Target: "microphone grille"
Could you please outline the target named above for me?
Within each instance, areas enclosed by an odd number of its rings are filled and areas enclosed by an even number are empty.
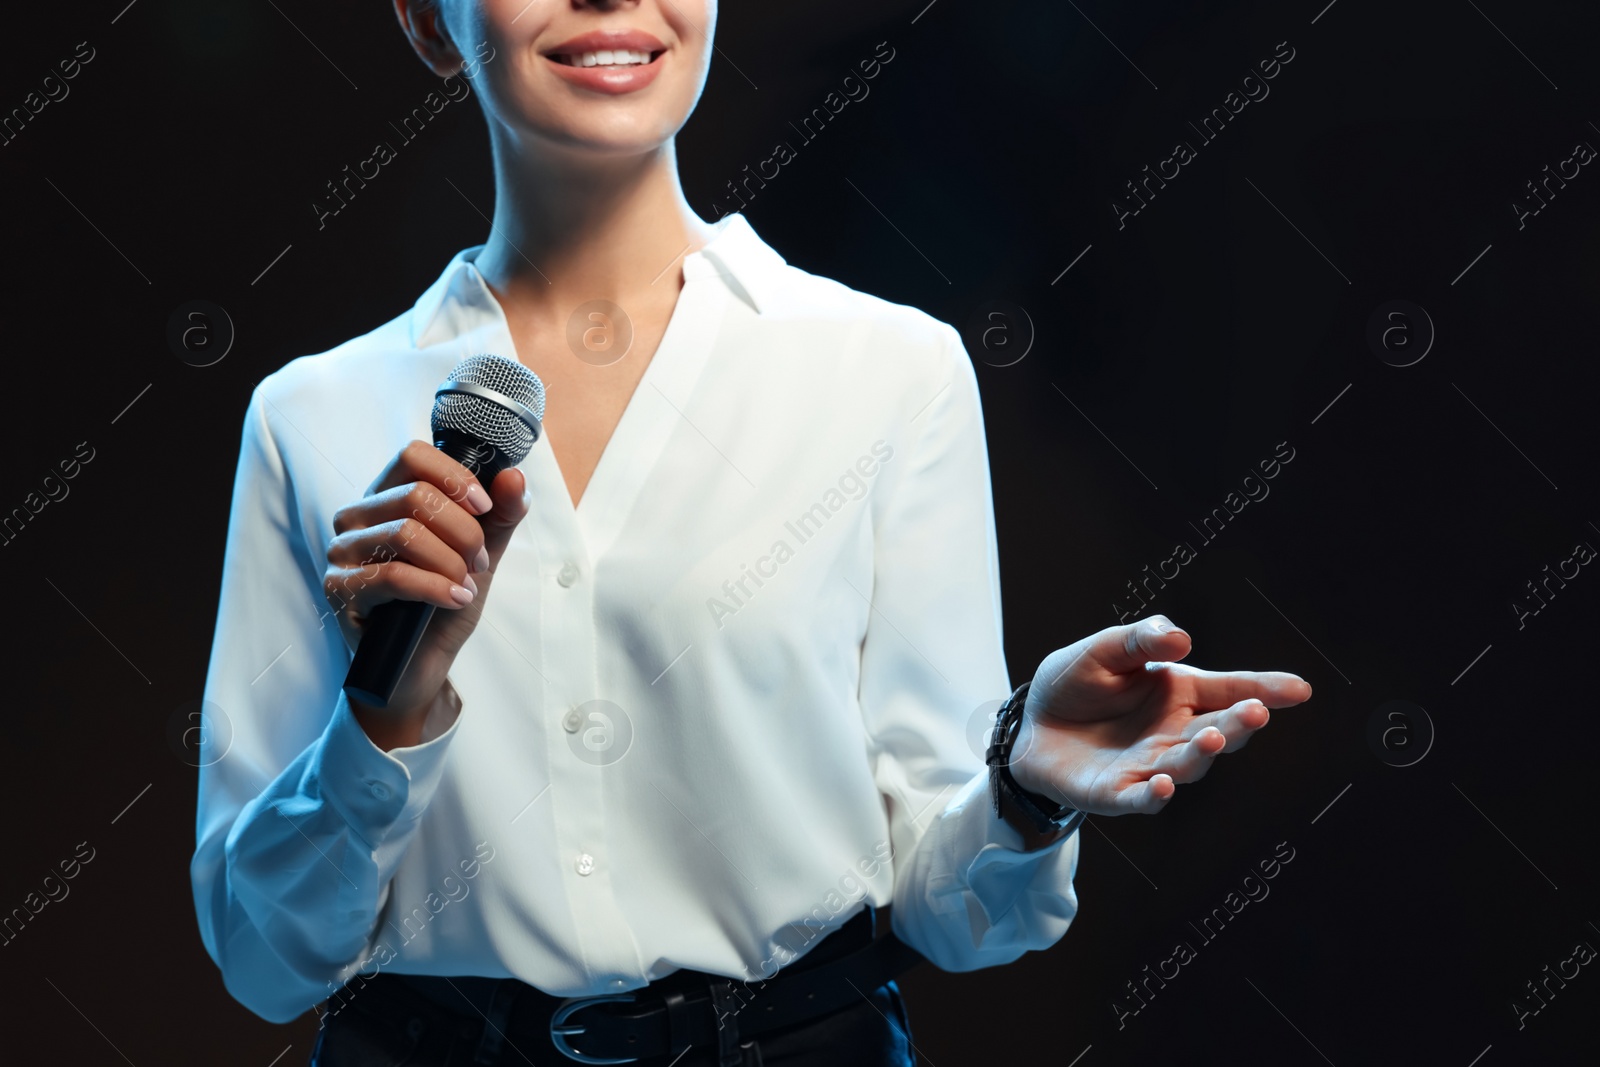
[[[480,438],[508,456],[514,465],[523,461],[538,438],[538,430],[525,422],[521,414],[504,404],[480,395],[450,392],[436,395],[431,421],[434,431],[455,430]],[[536,422],[542,420],[544,411],[544,387],[539,378],[519,362],[498,355],[482,354],[465,358],[456,365],[450,376],[451,381],[482,387],[530,409]]]

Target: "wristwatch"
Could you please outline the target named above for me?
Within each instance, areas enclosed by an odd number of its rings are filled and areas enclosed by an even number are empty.
[[[991,791],[997,814],[1015,826],[1007,811],[1008,806],[1023,817],[1028,826],[1017,826],[1031,846],[1036,847],[1069,835],[1081,825],[1087,814],[1066,804],[1058,804],[1050,797],[1023,789],[1015,780],[1009,769],[1013,747],[1020,731],[1027,693],[1031,682],[1023,682],[997,712],[995,724],[986,753],[986,762],[990,769]]]

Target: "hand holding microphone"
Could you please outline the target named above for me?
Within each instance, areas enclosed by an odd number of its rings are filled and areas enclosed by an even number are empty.
[[[453,661],[475,628],[496,569],[513,532],[528,511],[525,478],[516,468],[539,437],[545,394],[538,377],[518,362],[485,354],[461,361],[436,395],[432,419],[434,444],[414,440],[401,449],[360,500],[339,510],[334,517],[335,536],[328,549],[323,589],[355,654],[344,688],[354,713],[375,744],[386,749],[419,743],[423,720],[441,692]]]

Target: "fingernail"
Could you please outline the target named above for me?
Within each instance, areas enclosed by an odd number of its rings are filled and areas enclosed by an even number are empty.
[[[491,498],[478,482],[474,480],[469,484],[466,494],[466,499],[469,506],[476,514],[484,514],[491,510],[493,506]]]
[[[473,599],[475,594],[472,589],[457,585],[450,586],[450,595],[457,603],[463,606],[470,604]],[[471,582],[470,576],[464,580]]]
[[[471,591],[474,596],[478,593],[478,587],[470,574],[463,578],[463,584]]]
[[[473,568],[473,573],[480,573],[488,570],[490,566],[490,559],[485,547],[480,547],[474,561]]]

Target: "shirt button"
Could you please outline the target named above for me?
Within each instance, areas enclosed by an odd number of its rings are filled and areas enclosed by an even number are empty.
[[[576,581],[579,575],[579,570],[572,562],[566,562],[557,574],[557,581],[563,587],[571,587]]]
[[[369,784],[369,791],[373,797],[379,800],[384,800],[388,798],[390,794],[389,790],[383,783],[374,781]]]
[[[576,864],[576,870],[580,875],[585,876],[591,874],[595,866],[595,860],[589,853],[583,853],[578,858]]]
[[[576,733],[580,728],[582,724],[582,716],[577,708],[573,708],[563,717],[562,722],[563,728],[569,733]]]
[[[618,978],[620,979],[613,979],[610,983],[611,987],[615,989],[625,989],[627,984],[625,980]]]

